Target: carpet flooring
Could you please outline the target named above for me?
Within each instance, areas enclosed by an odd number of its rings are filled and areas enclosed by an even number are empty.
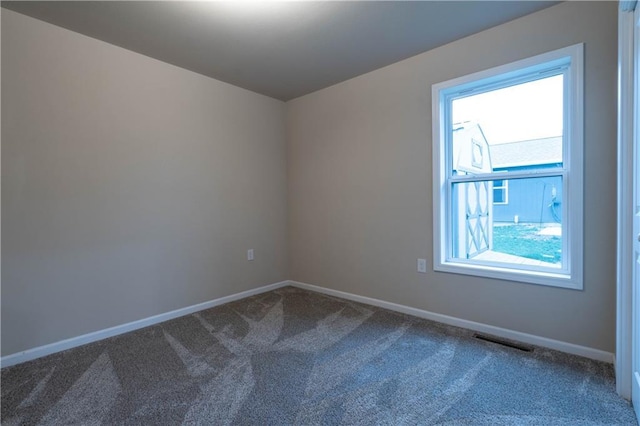
[[[612,365],[536,347],[531,353],[475,339],[472,332],[373,307],[290,287],[269,292],[1,370],[1,420],[3,425],[87,425],[91,424],[162,425],[172,424],[199,425],[637,425],[631,406],[615,394]]]

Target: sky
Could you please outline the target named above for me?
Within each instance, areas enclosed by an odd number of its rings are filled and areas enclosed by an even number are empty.
[[[501,89],[457,99],[452,102],[452,115],[453,123],[470,121],[480,124],[489,145],[525,140],[562,136],[563,118],[563,75],[558,75]]]

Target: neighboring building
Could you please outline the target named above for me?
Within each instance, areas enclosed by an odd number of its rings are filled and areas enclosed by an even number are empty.
[[[493,222],[512,222],[516,220],[521,223],[560,223],[562,215],[562,181],[560,177],[545,177],[543,178],[500,180],[493,182]],[[562,163],[562,136],[489,145],[493,172],[537,169],[555,166]]]

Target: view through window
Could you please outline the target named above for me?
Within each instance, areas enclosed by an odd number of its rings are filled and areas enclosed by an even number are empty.
[[[519,172],[520,178],[476,181],[472,183],[458,183],[453,186],[452,214],[454,257],[461,258],[557,268],[562,267],[562,176],[522,177],[542,169],[561,168],[563,163],[563,75],[560,74],[452,100],[453,144],[451,171],[458,176],[479,173],[501,174],[505,172]]]

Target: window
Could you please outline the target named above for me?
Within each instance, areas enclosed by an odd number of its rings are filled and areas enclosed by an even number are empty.
[[[473,275],[582,290],[582,160],[582,118],[583,44],[578,44],[531,58],[434,85],[433,93],[434,270]]]
[[[504,205],[508,204],[508,180],[494,180],[493,183],[493,205]]]

